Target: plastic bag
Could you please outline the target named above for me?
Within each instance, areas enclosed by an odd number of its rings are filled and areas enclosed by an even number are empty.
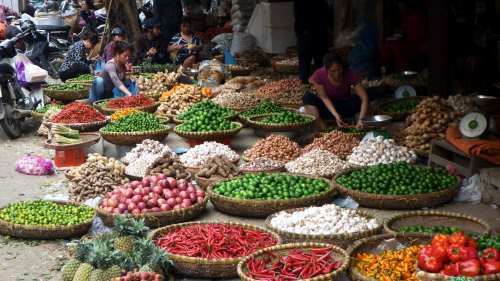
[[[99,59],[101,60],[96,61],[96,67],[93,74],[98,75],[99,72],[100,74],[100,72],[104,67],[106,63],[107,62],[103,59]]]
[[[32,85],[30,83],[39,83],[44,82],[48,74],[47,71],[34,64],[30,62],[22,61],[18,61],[15,63],[16,69],[16,74],[19,81],[22,86]]]
[[[37,155],[28,155],[18,159],[15,163],[15,170],[21,173],[29,175],[49,175],[54,173],[54,166],[52,161],[46,159],[41,156]]]
[[[480,181],[478,173],[471,177],[463,179],[462,185],[458,194],[454,199],[455,202],[472,202],[473,204],[477,204],[481,202],[482,196],[480,190],[484,184]]]
[[[133,82],[127,81],[124,84],[125,86],[128,90],[133,96],[138,95],[138,86],[137,82],[131,83]],[[115,87],[113,90],[114,98],[126,97],[126,94],[122,92],[122,91]]]
[[[241,52],[245,50],[248,50],[253,48],[255,44],[255,39],[250,33],[246,32],[242,33],[234,33],[230,51],[232,55],[234,55]]]

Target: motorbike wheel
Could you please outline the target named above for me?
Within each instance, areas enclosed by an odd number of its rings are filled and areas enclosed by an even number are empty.
[[[59,77],[59,70],[63,62],[65,55],[61,53],[53,53],[48,55],[48,63],[49,67],[48,71],[50,76],[54,79],[58,79]]]
[[[1,120],[0,119],[0,124],[7,136],[13,139],[17,138],[21,136],[21,120],[13,117],[13,108],[10,104],[4,103],[3,102],[3,106],[5,111],[5,118]]]

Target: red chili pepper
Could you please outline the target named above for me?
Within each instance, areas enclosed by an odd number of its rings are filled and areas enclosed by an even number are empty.
[[[51,119],[50,122],[57,123],[73,124],[76,123],[86,123],[103,121],[107,118],[105,116],[98,112],[91,106],[77,101],[70,104],[64,108],[61,112]]]
[[[155,104],[149,98],[142,94],[139,94],[139,95],[120,98],[114,99],[104,105],[105,108],[120,109],[147,106]]]

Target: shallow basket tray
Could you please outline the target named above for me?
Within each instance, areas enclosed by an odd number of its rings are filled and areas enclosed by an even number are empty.
[[[28,239],[38,239],[42,240],[59,239],[64,239],[78,237],[85,235],[90,229],[96,216],[94,212],[94,216],[89,220],[82,223],[64,226],[38,226],[17,224],[0,220],[0,233],[12,237]],[[62,205],[80,206],[81,204],[71,202],[53,201],[55,203]]]
[[[237,113],[224,117],[225,119],[233,121],[237,119],[238,119],[238,113],[236,112]],[[178,115],[174,117],[173,120],[174,123],[181,124],[185,123],[188,120],[183,120],[178,118]]]
[[[275,70],[280,73],[290,75],[298,75],[300,71],[299,66],[300,65],[289,65],[276,63],[274,67]]]
[[[66,102],[72,102],[78,100],[84,99],[88,99],[89,97],[91,85],[82,85],[86,88],[82,90],[60,90],[50,89],[46,86],[42,87],[43,91],[43,95],[44,94],[54,100],[58,100]]]
[[[138,144],[147,139],[156,140],[162,142],[168,135],[170,130],[170,126],[163,126],[167,128],[161,130],[142,132],[106,132],[101,129],[99,132],[103,138],[105,140],[110,143],[121,146],[134,146]]]
[[[44,113],[39,113],[33,110],[31,112],[31,116],[35,122],[40,123],[44,122],[43,121]]]
[[[266,253],[271,253],[275,255],[280,254],[286,254],[296,248],[315,248],[319,249],[329,247],[332,245],[325,243],[292,243],[290,244],[286,244],[269,247],[264,250],[260,250],[244,258],[238,265],[237,271],[240,278],[245,281],[254,281],[259,279],[254,279],[247,276],[248,270],[246,266],[248,262],[252,259],[259,260],[264,259],[270,256]],[[350,258],[346,251],[334,245],[331,254],[335,260],[342,260],[342,264],[340,268],[330,273],[320,276],[314,278],[306,279],[299,279],[305,281],[325,281],[334,280],[338,278],[348,269],[350,262]]]
[[[48,121],[44,121],[43,124],[49,128],[54,124],[60,124],[67,127],[71,129],[77,130],[81,132],[92,132],[97,131],[101,128],[105,126],[109,123],[111,118],[108,116],[106,116],[106,119],[102,121],[86,123],[74,123],[70,124],[60,123],[53,123]]]
[[[133,218],[137,220],[144,218],[145,222],[145,225],[151,228],[157,228],[168,225],[172,224],[179,223],[191,220],[199,216],[203,213],[206,208],[208,201],[208,196],[205,196],[204,200],[189,207],[176,210],[165,211],[136,214],[123,214],[124,217],[129,218]],[[96,207],[96,211],[98,215],[103,221],[106,226],[113,227],[113,222],[115,218],[116,214],[112,214],[108,213],[101,209],[102,200]]]
[[[69,180],[71,180],[75,178],[77,176],[72,175],[68,173],[69,169],[67,169],[64,173],[65,177]]]
[[[384,222],[384,231],[387,233],[396,234],[396,231],[400,231],[406,226],[412,226],[421,225],[427,228],[435,226],[445,226],[450,227],[455,226],[459,227],[461,231],[472,236],[479,237],[485,234],[490,234],[491,230],[491,226],[484,220],[464,214],[453,212],[432,211],[416,211],[400,213],[393,216]],[[436,233],[425,233],[433,237]]]
[[[245,174],[257,174],[262,172],[263,173],[277,173],[284,172],[285,170],[285,166],[281,167],[273,168],[270,169],[256,170],[239,170]]]
[[[186,139],[193,140],[214,140],[226,138],[231,137],[239,133],[243,126],[241,123],[235,122],[231,123],[235,123],[239,126],[235,129],[218,131],[206,132],[185,132],[177,130],[178,125],[174,128],[174,132],[179,136]]]
[[[385,102],[381,103],[378,108],[378,110],[379,114],[391,116],[393,121],[397,121],[404,120],[415,111],[414,109],[409,111],[403,112],[388,112],[383,110],[383,107],[405,102],[416,102],[420,103],[425,97],[421,96],[417,96],[415,97],[411,97],[399,99],[395,99]]]
[[[346,249],[356,241],[363,238],[382,233],[384,220],[375,216],[368,212],[360,210],[356,210],[357,214],[368,219],[376,219],[379,226],[371,230],[361,232],[337,234],[322,235],[302,234],[281,230],[271,225],[271,220],[276,217],[278,213],[273,214],[267,217],[265,221],[265,226],[269,229],[279,234],[285,243],[317,242],[331,244],[335,245],[344,249]],[[299,208],[284,210],[284,212],[291,213],[307,209],[305,208]]]
[[[101,138],[100,134],[98,133],[80,133],[80,137],[82,138],[82,142],[74,144],[55,144],[51,142],[51,139],[47,139],[45,142],[45,146],[50,149],[59,150],[74,150],[86,148],[98,143]]]
[[[159,102],[159,100],[162,95],[162,93],[156,93],[152,94],[145,94],[147,97],[156,102]]]
[[[66,83],[77,84],[86,86],[84,85],[92,85],[92,84],[94,80],[90,80],[76,81],[76,78],[72,78],[67,80],[66,79]]]
[[[175,273],[185,276],[208,278],[218,280],[222,278],[237,277],[237,264],[245,258],[243,257],[237,258],[211,259],[205,258],[191,257],[174,254],[169,254],[170,259],[173,263],[173,269]],[[193,222],[172,225],[158,229],[149,234],[148,237],[154,240],[160,235],[169,233],[169,231],[181,229],[185,227],[197,225],[214,224],[219,223],[219,221],[197,221]],[[253,230],[268,234],[275,239],[279,246],[282,242],[281,236],[267,229],[248,224],[232,222],[221,222],[230,226],[240,226],[244,229]]]
[[[361,139],[369,132],[358,132],[356,133],[343,133],[345,134],[353,136],[359,139]],[[315,133],[315,137],[322,137],[328,134],[328,133],[320,131]]]
[[[347,195],[354,199],[360,206],[371,208],[384,209],[419,209],[425,207],[434,207],[448,202],[453,199],[460,189],[462,180],[456,175],[457,183],[453,186],[452,186],[447,189],[436,192],[413,195],[385,195],[368,193],[350,189],[340,184],[336,181],[341,175],[338,175],[334,177],[333,183],[338,187],[339,191],[342,195]],[[343,174],[349,174],[353,171],[350,171]]]
[[[331,202],[337,193],[337,189],[330,180],[321,178],[330,185],[330,189],[322,193],[300,198],[267,200],[255,199],[243,199],[233,198],[217,194],[213,192],[214,185],[210,185],[207,190],[207,194],[210,198],[211,203],[218,209],[226,213],[237,216],[248,217],[266,217],[274,213],[284,210],[293,208],[308,207],[312,205],[317,205],[319,206]],[[311,176],[301,176],[316,179],[320,179],[320,178]],[[235,177],[226,181],[242,178],[243,177]]]
[[[156,112],[157,108],[159,107],[160,103],[156,102],[152,105],[137,107],[126,108],[116,109],[106,108],[105,105],[99,105],[99,103],[101,103],[106,100],[100,100],[93,103],[94,108],[100,112],[105,115],[111,115],[118,111],[128,109],[135,109],[139,111],[147,112],[148,113],[152,113]]]
[[[266,115],[261,115],[252,117],[247,119],[248,126],[257,129],[270,132],[283,132],[294,131],[309,127],[313,125],[316,120],[315,116],[303,115],[307,118],[310,118],[310,120],[304,122],[294,123],[288,123],[284,124],[278,123],[267,123],[259,122],[264,118],[268,116],[275,115],[277,114],[268,114]]]
[[[186,171],[190,173],[193,177],[194,178],[196,174],[200,171],[201,167],[195,167],[187,166],[181,163],[181,167],[182,165],[186,170]],[[236,165],[240,160],[241,158],[239,157],[235,160],[231,161],[232,163]]]
[[[383,234],[372,236],[359,240],[352,245],[347,249],[348,254],[353,260],[357,255],[358,253],[361,254],[369,252],[370,253],[378,254],[389,249],[384,249],[379,251],[373,252],[382,242],[386,240],[393,239],[397,240],[401,244],[406,246],[421,245],[419,244],[427,245],[432,242],[433,237],[426,235],[423,233],[402,233],[400,234]],[[351,280],[358,281],[379,281],[379,280],[367,276],[356,270],[351,266],[348,271],[349,276]]]

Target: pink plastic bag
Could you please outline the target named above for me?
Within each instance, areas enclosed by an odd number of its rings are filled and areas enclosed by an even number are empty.
[[[21,173],[29,175],[49,175],[54,173],[54,167],[53,162],[42,157],[43,156],[32,155],[22,157],[15,162],[15,170]]]

